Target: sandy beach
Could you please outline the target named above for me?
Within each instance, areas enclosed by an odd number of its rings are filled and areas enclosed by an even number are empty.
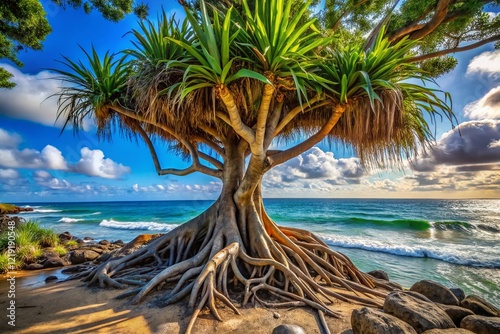
[[[4,315],[0,324],[0,332],[40,334],[45,333],[154,333],[167,333],[171,334],[182,333],[186,328],[190,314],[184,301],[164,308],[151,307],[147,304],[153,297],[148,298],[138,305],[131,305],[128,300],[118,300],[114,299],[122,290],[88,288],[78,280],[59,283],[45,283],[45,278],[51,275],[62,277],[59,270],[45,270],[33,272],[19,271],[16,278],[16,316],[15,327],[9,326]],[[250,306],[240,309],[242,315],[236,315],[229,309],[220,304],[220,313],[224,321],[219,323],[205,309],[197,320],[192,333],[267,333],[271,333],[273,329],[281,324],[293,324],[301,326],[308,333],[319,333],[317,313],[309,308],[268,309]],[[339,302],[334,308],[342,313],[342,318],[338,319],[326,317],[331,333],[350,333],[350,314],[358,305]],[[2,314],[6,312],[8,287],[5,275],[1,275],[0,289]]]

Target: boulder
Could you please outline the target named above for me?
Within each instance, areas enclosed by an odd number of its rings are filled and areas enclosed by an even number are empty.
[[[33,263],[29,264],[26,268],[28,270],[38,270],[44,268],[44,266],[42,264],[38,263]]]
[[[47,283],[52,282],[58,280],[58,277],[54,275],[51,275],[49,276],[45,279],[46,284]]]
[[[433,281],[427,280],[423,280],[415,283],[410,289],[410,291],[414,291],[419,293],[425,296],[434,302],[442,304],[459,306],[460,302],[450,289],[439,283]]]
[[[417,333],[422,333],[427,330],[432,329],[439,329],[456,328],[456,327],[451,318],[440,308],[430,300],[424,296],[414,291],[393,291],[388,294],[385,300],[383,308],[384,312],[392,315],[404,321],[409,324],[415,329]]]
[[[111,244],[108,240],[101,240],[100,242],[99,240],[99,245],[108,246]]]
[[[450,288],[450,290],[457,298],[460,302],[464,299],[465,299],[465,292],[460,288]]]
[[[437,304],[440,308],[444,310],[453,321],[457,327],[460,327],[460,324],[463,318],[470,315],[474,315],[474,314],[471,310],[457,306],[451,305]]]
[[[468,295],[465,299],[461,301],[460,306],[471,310],[477,315],[487,316],[492,317],[500,317],[500,310],[494,305],[490,303],[484,299],[478,296],[472,295]]]
[[[374,270],[367,273],[367,274],[373,277],[387,281],[389,281],[389,278],[386,272],[382,270]]]
[[[58,235],[59,240],[63,242],[66,242],[73,239],[73,237],[70,233],[70,232],[65,231],[67,232],[64,232]]]
[[[70,252],[69,257],[69,261],[73,264],[79,264],[83,263],[87,261],[92,261],[99,257],[101,255],[100,254],[94,251],[90,250],[86,250],[78,249],[80,250],[75,250]]]
[[[48,257],[42,264],[44,268],[52,268],[57,267],[64,266],[67,264],[58,256],[51,256],[53,257]]]
[[[496,334],[500,333],[500,317],[491,317],[476,315],[471,315],[464,318],[461,323],[461,327],[465,329],[469,330],[477,334]]]
[[[461,328],[453,328],[449,329],[434,329],[426,331],[422,334],[474,334],[474,333],[468,330]]]
[[[289,324],[283,324],[278,326],[273,329],[272,334],[306,334],[305,330],[301,327],[297,325]]]
[[[351,325],[354,334],[416,334],[416,332],[410,325],[399,319],[393,316],[376,309],[364,307],[365,308],[354,310],[351,315]]]

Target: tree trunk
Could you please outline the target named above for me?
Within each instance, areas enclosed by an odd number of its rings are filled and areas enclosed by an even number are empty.
[[[339,315],[329,306],[337,299],[373,306],[381,306],[381,298],[386,294],[374,290],[375,283],[369,276],[359,271],[346,256],[332,250],[319,238],[309,232],[293,228],[280,227],[271,220],[264,208],[261,190],[261,180],[267,166],[265,157],[252,156],[245,169],[245,148],[234,144],[225,147],[226,160],[221,194],[212,206],[199,216],[171,231],[130,254],[122,256],[117,255],[99,266],[78,276],[91,283],[123,289],[128,285],[139,285],[136,289],[126,292],[123,297],[135,295],[132,302],[139,302],[154,289],[165,288],[164,292],[157,297],[156,303],[162,307],[189,296],[189,304],[195,311],[185,332],[190,332],[197,315],[203,307],[207,306],[215,317],[220,320],[216,305],[216,299],[238,312],[235,304],[259,303],[266,306],[308,305],[323,313],[333,316]],[[242,299],[231,293],[228,287],[228,281],[243,285],[245,293]],[[260,290],[264,290],[282,299],[281,303],[272,303],[264,300]],[[334,291],[331,287],[344,288]]]

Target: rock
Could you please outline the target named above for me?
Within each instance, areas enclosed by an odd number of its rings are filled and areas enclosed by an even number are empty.
[[[393,291],[388,294],[385,300],[383,308],[384,312],[392,315],[408,323],[419,333],[421,333],[427,330],[437,328],[437,329],[456,328],[451,318],[440,308],[430,300],[424,296],[416,292],[410,291]]]
[[[474,334],[474,333],[468,330],[461,328],[453,328],[449,329],[434,329],[426,331],[422,334]]]
[[[471,315],[464,318],[461,323],[461,327],[469,330],[477,334],[496,334],[500,333],[500,317],[492,317],[476,315]]]
[[[289,324],[283,324],[278,326],[273,329],[272,334],[306,334],[305,330],[301,327],[297,325]]]
[[[79,264],[83,263],[87,261],[92,261],[99,257],[101,255],[100,254],[94,251],[90,250],[85,250],[79,249],[77,250],[71,251],[69,255],[69,261],[73,264]]]
[[[70,233],[70,232],[65,231],[67,232],[64,232],[58,235],[59,240],[63,242],[66,242],[73,239],[74,238]]]
[[[279,319],[280,318],[280,314],[277,312],[273,312],[273,316],[275,319]]]
[[[367,274],[372,276],[373,277],[384,280],[389,281],[389,278],[386,272],[382,270],[374,270],[367,273]]]
[[[119,245],[121,247],[122,247],[126,244],[121,240],[119,238],[119,240],[112,242],[112,244]]]
[[[26,268],[28,270],[36,270],[44,268],[45,267],[41,264],[37,263],[33,263],[29,264]]]
[[[50,275],[52,276],[48,276],[45,280],[46,283],[58,280],[58,277],[54,275]]]
[[[107,240],[103,240],[99,241],[99,243],[100,245],[109,246],[111,243]]]
[[[460,306],[471,310],[477,315],[487,316],[492,317],[500,317],[500,310],[494,305],[482,298],[474,295],[468,295],[465,299],[461,301]]]
[[[464,299],[465,299],[465,293],[462,289],[458,288],[450,288],[450,290],[457,298],[460,302]]]
[[[404,290],[404,288],[399,284],[395,282],[391,282],[386,280],[377,278],[373,278],[373,279],[376,283],[376,287],[377,286],[387,287],[385,288],[390,291],[395,290]]]
[[[66,263],[61,258],[57,256],[58,257],[52,256],[54,257],[48,257],[42,264],[44,268],[51,268],[56,267],[65,266]]]
[[[413,284],[409,291],[414,291],[419,293],[425,296],[434,302],[447,305],[452,305],[459,306],[460,302],[450,289],[439,283],[433,281],[427,280],[423,280]]]
[[[351,325],[354,334],[416,334],[416,331],[407,323],[391,315],[384,313],[379,310],[365,307],[363,308],[354,310],[351,315]]]
[[[461,320],[467,316],[471,315],[475,315],[474,314],[471,310],[457,306],[451,305],[437,304],[440,308],[444,310],[453,321],[457,327],[460,327]]]

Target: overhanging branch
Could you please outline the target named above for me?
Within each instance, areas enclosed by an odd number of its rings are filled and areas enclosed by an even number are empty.
[[[499,34],[478,42],[470,44],[466,46],[447,49],[415,57],[409,59],[408,62],[420,62],[429,59],[442,56],[453,53],[461,52],[471,50],[486,44],[500,40],[500,34]]]
[[[295,146],[276,154],[272,155],[268,158],[270,161],[271,168],[279,164],[283,163],[304,152],[311,148],[325,138],[330,132],[337,123],[340,118],[346,109],[346,105],[337,105],[328,121],[325,124],[318,132],[302,142]]]
[[[183,145],[187,148],[193,161],[191,166],[185,169],[161,169],[157,154],[151,141],[144,129],[140,126],[138,127],[139,133],[146,143],[151,153],[158,175],[166,175],[168,174],[182,176],[190,174],[197,171],[220,179],[222,178],[222,174],[221,170],[212,169],[200,163],[197,149],[189,142],[180,137],[173,129],[164,125],[149,121],[143,117],[120,105],[111,105],[110,108],[116,112],[123,115],[144,123],[152,125],[168,133],[174,137]]]

